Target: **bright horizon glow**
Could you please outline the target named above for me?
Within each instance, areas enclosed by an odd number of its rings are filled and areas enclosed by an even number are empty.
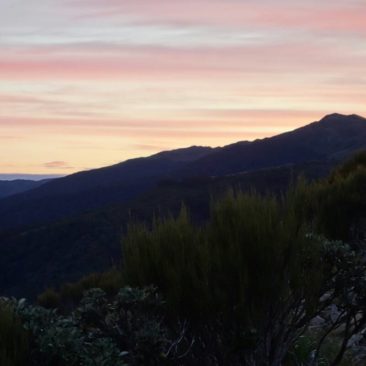
[[[366,115],[366,2],[362,0],[281,0],[274,2],[270,0],[60,0],[0,0],[0,173],[9,174],[17,173],[51,175],[56,174],[66,175],[78,171],[109,165],[132,158],[192,145],[220,146],[239,141],[273,136],[317,120],[330,113]]]

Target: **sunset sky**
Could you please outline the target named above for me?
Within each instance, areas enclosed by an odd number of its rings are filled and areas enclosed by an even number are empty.
[[[325,114],[334,112],[366,115],[366,0],[142,0],[0,0],[0,173],[65,174],[115,163],[132,157],[149,155],[162,150],[193,145],[223,145],[240,140],[250,140],[280,133],[319,119]]]

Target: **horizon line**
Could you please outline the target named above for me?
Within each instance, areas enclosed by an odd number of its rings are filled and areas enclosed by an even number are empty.
[[[284,131],[278,134],[261,138],[250,140],[241,140],[232,142],[229,144],[221,146],[193,145],[181,147],[177,147],[169,150],[161,150],[149,155],[136,157],[137,158],[132,157],[128,159],[119,162],[106,165],[99,167],[95,167],[83,170],[76,171],[70,174],[61,174],[23,173],[0,173],[0,181],[30,180],[35,181],[39,181],[47,179],[55,179],[82,172],[84,171],[98,169],[122,163],[132,159],[141,158],[145,158],[156,155],[160,153],[189,148],[195,147],[218,148],[245,141],[252,142],[285,134],[307,126],[313,123],[317,123],[327,119],[331,117],[346,117],[344,118],[356,117],[361,119],[366,120],[366,118],[361,115],[357,114],[344,114],[335,112],[323,115],[323,117],[316,121],[310,122],[304,125],[297,128]]]

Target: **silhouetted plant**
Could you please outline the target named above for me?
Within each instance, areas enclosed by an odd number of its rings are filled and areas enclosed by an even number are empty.
[[[313,220],[315,230],[330,239],[341,240],[346,241],[355,245],[359,245],[362,240],[366,239],[366,226],[364,221],[366,220],[366,151],[357,155],[338,168],[327,178],[316,182],[306,187],[307,193],[307,202],[304,202],[308,210],[308,217]]]
[[[31,335],[33,340],[32,349],[32,357],[27,365],[42,366],[71,366],[75,365],[88,366],[159,365],[169,364],[177,355],[174,349],[175,345],[179,343],[180,334],[175,335],[169,332],[164,322],[163,304],[154,287],[141,289],[125,287],[121,289],[116,296],[107,296],[102,289],[91,289],[85,292],[77,308],[68,315],[60,315],[56,309],[48,309],[38,306],[27,305],[25,301],[7,300],[7,304],[15,309],[22,322],[24,327]]]
[[[281,201],[271,197],[265,198],[254,195],[230,193],[227,197],[213,205],[211,217],[207,225],[199,228],[191,224],[185,207],[177,219],[155,220],[151,229],[140,225],[133,225],[124,241],[124,278],[127,283],[136,286],[156,285],[165,297],[171,317],[177,319],[188,319],[196,345],[192,355],[207,363],[210,357],[214,359],[213,364],[234,364],[242,362],[247,365],[281,365],[289,350],[305,331],[315,317],[319,316],[335,303],[340,314],[336,321],[330,321],[324,329],[325,337],[341,325],[348,327],[332,366],[341,361],[350,336],[360,331],[365,322],[364,305],[365,301],[363,273],[364,265],[349,247],[339,242],[330,242],[320,237],[307,234],[309,227],[303,220],[303,215],[298,213],[298,196],[293,194]],[[322,336],[315,350],[315,359],[319,359],[323,341]],[[358,321],[352,320],[355,315]]]
[[[52,309],[56,308],[63,312],[68,312],[77,307],[81,300],[85,291],[94,288],[99,288],[106,292],[108,296],[116,295],[121,287],[122,283],[122,279],[121,270],[114,268],[103,273],[93,273],[82,278],[78,281],[74,283],[64,283],[58,291],[52,288],[48,289],[38,296],[37,303],[43,307]]]
[[[13,305],[4,299],[0,299],[0,366],[22,366],[26,364],[29,355],[30,347],[30,342],[29,335],[23,328],[21,321],[14,308]]]

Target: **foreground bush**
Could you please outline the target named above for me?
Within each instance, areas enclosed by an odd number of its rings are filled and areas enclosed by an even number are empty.
[[[57,310],[48,309],[38,306],[27,305],[25,301],[6,300],[6,308],[14,309],[12,314],[16,314],[16,326],[10,325],[12,333],[8,332],[8,344],[15,346],[14,350],[8,346],[8,363],[2,362],[0,366],[101,366],[168,365],[175,358],[179,356],[174,350],[175,340],[164,324],[163,303],[153,287],[142,289],[123,288],[114,297],[108,297],[102,289],[91,289],[85,293],[77,308],[68,315],[60,315]],[[15,356],[26,356],[26,347],[21,348],[22,342],[20,335],[26,335],[26,329],[32,340],[31,353],[28,358],[19,357],[19,361]],[[2,342],[0,350],[5,349]]]
[[[114,268],[104,273],[93,273],[82,278],[78,281],[74,283],[68,283],[64,284],[57,290],[52,288],[48,289],[38,296],[37,301],[38,304],[46,308],[53,309],[57,308],[61,312],[66,313],[78,306],[85,292],[86,291],[95,288],[100,288],[109,296],[113,296],[117,294],[121,287],[122,281],[122,275],[119,269]]]
[[[0,366],[21,366],[25,365],[29,354],[29,335],[24,329],[20,319],[16,313],[13,306],[3,299],[0,299]]]
[[[366,236],[366,152],[362,152],[354,157],[338,168],[327,178],[313,183],[305,188],[305,192],[302,203],[308,210],[308,219],[312,220],[316,231],[323,234],[329,239],[342,240],[359,247],[365,242]]]
[[[24,301],[3,300],[0,306],[0,365],[11,366],[123,366],[127,365],[232,366],[343,366],[364,365],[366,358],[366,295],[365,226],[361,225],[366,216],[366,156],[362,154],[333,173],[330,178],[311,184],[302,182],[283,199],[231,192],[226,198],[213,204],[209,221],[200,227],[192,224],[187,210],[183,208],[179,218],[155,219],[152,226],[132,225],[123,244],[124,271],[113,270],[103,274],[93,274],[74,284],[66,284],[57,291],[49,290],[37,299],[44,307],[26,305]],[[122,283],[127,286],[118,291]]]
[[[339,242],[329,242],[314,235],[307,234],[310,227],[304,224],[302,215],[298,214],[298,199],[296,195],[282,201],[238,193],[229,195],[223,200],[213,205],[211,217],[207,225],[199,228],[192,225],[185,208],[177,219],[156,220],[151,229],[141,225],[133,225],[124,241],[124,280],[130,285],[137,286],[156,285],[166,299],[171,319],[187,319],[194,344],[189,365],[198,362],[207,365],[235,365],[278,366],[282,365],[288,353],[315,318],[323,315],[326,319],[308,364],[317,365],[327,337],[341,328],[346,330],[340,334],[339,346],[329,364],[336,365],[341,362],[351,337],[365,327],[365,292],[364,265],[361,259],[347,246]],[[336,312],[330,316],[324,315],[332,306],[336,306]]]

